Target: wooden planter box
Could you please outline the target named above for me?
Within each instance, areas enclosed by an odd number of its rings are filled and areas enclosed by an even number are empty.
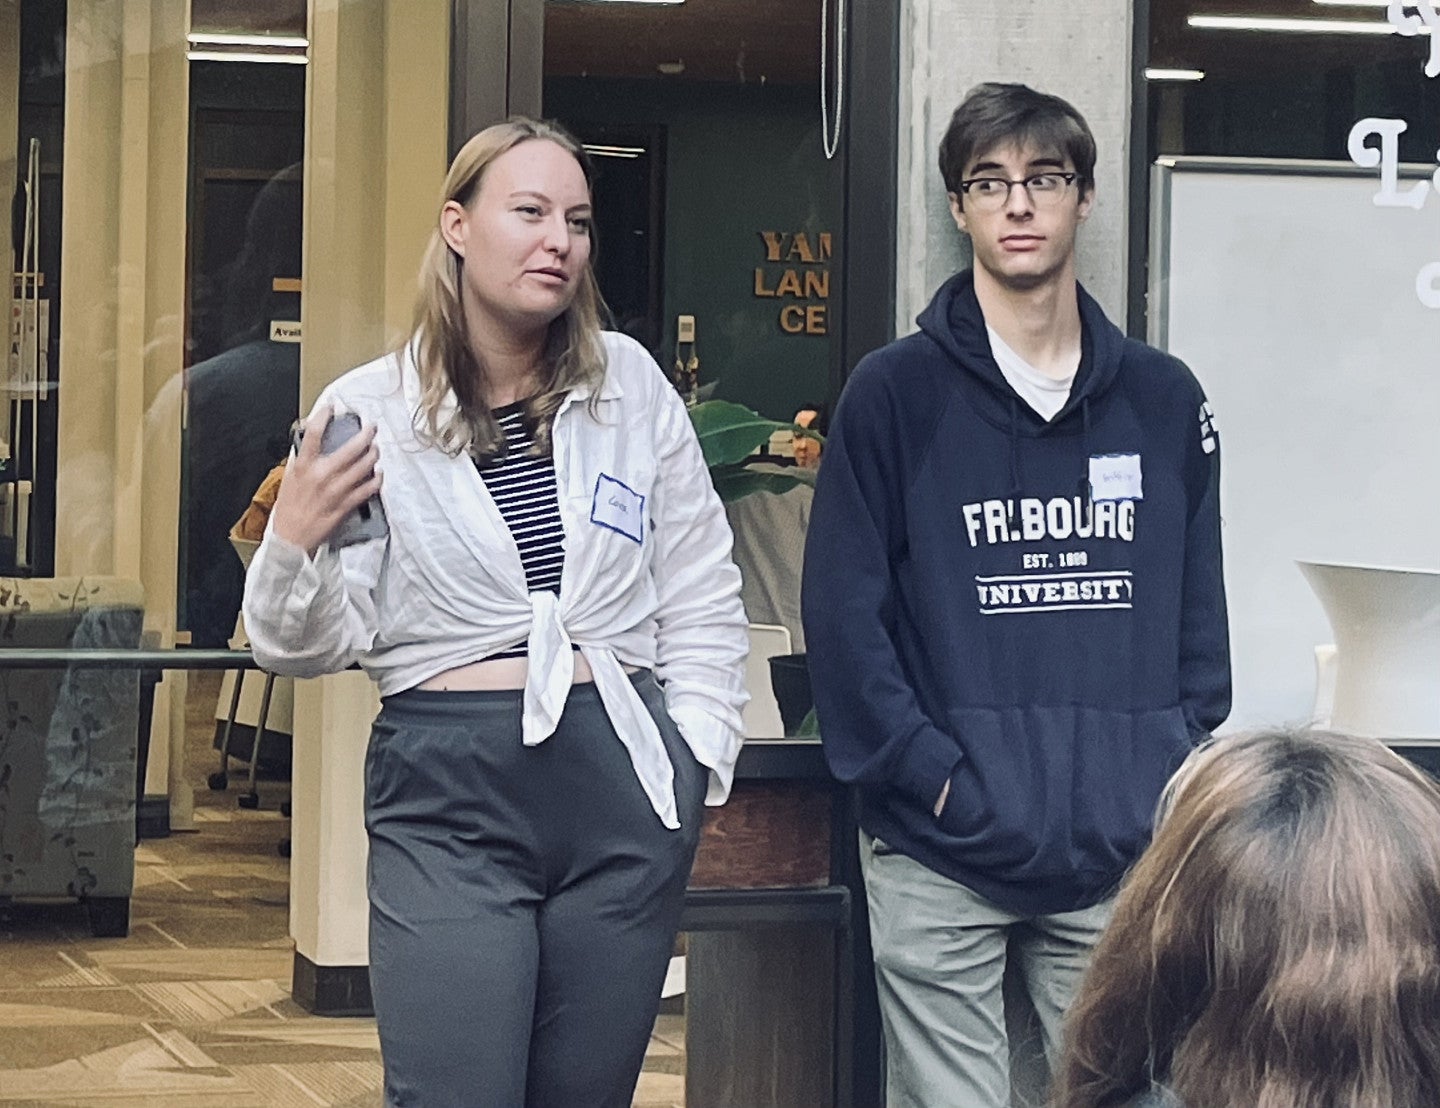
[[[726,805],[709,809],[689,886],[696,889],[811,887],[829,885],[832,836],[831,809],[833,788],[824,782],[800,781],[772,782],[738,780]]]

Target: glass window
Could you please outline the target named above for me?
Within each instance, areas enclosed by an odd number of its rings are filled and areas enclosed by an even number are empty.
[[[190,158],[188,188],[186,398],[183,446],[179,626],[197,647],[224,647],[235,633],[244,571],[229,535],[269,470],[283,461],[299,403],[305,73],[302,65],[229,59],[225,53],[258,53],[248,34],[196,32],[207,49],[193,49],[190,65]],[[206,41],[211,36],[240,44],[221,48]],[[303,48],[276,58],[304,57]]]
[[[785,426],[796,420],[824,431],[840,349],[838,318],[843,186],[840,160],[826,157],[826,137],[834,135],[833,97],[822,115],[822,50],[833,80],[834,31],[822,42],[821,0],[780,5],[744,0],[723,5],[545,4],[543,109],[588,146],[596,170],[597,273],[615,327],[643,342],[686,398],[702,436],[740,405]],[[828,929],[799,926],[753,933],[697,932],[684,938],[684,976],[652,1039],[636,1103],[708,1103],[729,1098],[824,1104],[830,1099],[833,937]],[[801,564],[817,466],[824,452],[782,428],[744,461],[750,480],[712,469],[727,504],[751,632],[746,733],[752,743],[810,730],[813,720],[800,603]],[[766,1058],[771,1048],[787,1059],[781,1074],[735,1065],[735,1058]],[[828,866],[828,819],[817,817],[811,847]],[[743,826],[748,798],[738,796],[718,815]],[[794,1030],[781,1047],[767,1040],[777,1022]],[[735,1018],[741,1008],[751,1015],[749,1029]],[[814,1018],[794,1021],[810,1005]]]
[[[1440,596],[1440,441],[1433,432],[1440,418],[1440,213],[1436,169],[1440,132],[1440,18],[1429,3],[1336,4],[1273,0],[1242,16],[1216,5],[1153,0],[1149,58],[1149,155],[1158,161],[1151,181],[1150,334],[1190,363],[1206,386],[1212,409],[1199,415],[1218,431],[1225,455],[1226,550],[1236,694],[1231,727],[1314,718],[1339,728],[1401,739],[1440,735],[1440,700],[1405,693],[1405,658],[1436,658],[1440,643],[1414,619]]]
[[[176,983],[213,976],[213,919],[242,928],[231,944],[257,946],[256,1012],[272,1003],[273,982],[307,966],[363,996],[366,947],[357,729],[369,724],[369,699],[350,695],[349,673],[326,686],[229,672],[38,667],[19,650],[192,648],[244,645],[240,587],[254,535],[239,524],[286,450],[291,423],[336,375],[399,344],[410,327],[415,276],[445,169],[449,3],[276,0],[14,0],[0,5],[0,197],[15,201],[9,343],[0,396],[0,797],[0,897],[50,897],[101,936],[125,932],[131,900],[181,881],[156,849],[136,855],[130,820],[159,806],[172,829],[215,831],[237,817],[238,777],[259,767],[259,802],[276,848],[290,841],[273,810],[286,794],[296,724],[314,744],[295,743],[297,864],[285,936],[235,903],[233,870],[199,876],[206,923],[144,942],[191,946],[197,958],[173,965]],[[588,144],[597,168],[599,270],[613,325],[645,344],[702,420],[735,404],[775,421],[774,432],[731,465],[729,505],[753,628],[751,738],[774,739],[803,728],[811,706],[799,609],[800,566],[818,446],[791,433],[796,420],[823,433],[841,367],[842,166],[836,158],[835,35],[822,36],[822,0],[738,0],[725,6],[546,4],[544,106]],[[846,980],[833,926],[789,928],[742,974],[743,943],[698,929],[676,945],[699,966],[687,985],[676,961],[637,1103],[681,1102],[689,1033],[710,1070],[696,1081],[720,1082],[735,991],[771,995],[782,970],[795,1003],[751,1031],[787,1021],[786,1055],[835,1038],[833,980]],[[803,743],[804,777],[786,776],[774,790],[795,801],[794,834],[773,835],[785,871],[750,885],[816,887],[832,879],[830,785],[815,744]],[[380,1075],[372,1042],[305,1065],[313,1088],[350,1098],[376,1095]],[[827,1094],[849,1060],[806,1055],[813,1083],[784,1102]],[[738,826],[787,826],[732,802]],[[119,964],[95,957],[81,969],[102,975]],[[57,1047],[32,1035],[47,1067]],[[682,1015],[679,993],[705,994]]]
[[[787,425],[797,418],[823,432],[831,400],[832,363],[840,357],[837,326],[842,166],[826,156],[826,135],[833,137],[833,97],[822,116],[821,58],[835,58],[833,27],[823,43],[820,0],[781,6],[753,1],[738,4],[592,5],[552,2],[545,4],[544,112],[567,126],[588,146],[595,164],[599,281],[616,327],[643,342],[693,405],[702,426],[722,412],[706,401],[734,402]],[[746,724],[752,736],[776,736],[799,727],[809,708],[799,604],[800,563],[813,488],[785,478],[812,477],[818,451],[802,443],[798,462],[791,432],[782,429],[760,447],[746,468],[778,476],[780,492],[754,491],[728,503],[753,631],[752,691],[758,689]]]
[[[416,271],[444,170],[447,96],[448,3],[314,6],[303,0],[163,0],[139,5],[113,0],[15,0],[0,6],[0,197],[11,216],[5,285],[6,357],[0,369],[0,649],[222,647],[243,641],[238,620],[246,545],[232,534],[265,478],[284,456],[295,417],[333,376],[390,348],[409,324]],[[111,722],[128,740],[108,764],[107,795],[154,800],[176,828],[192,824],[194,791],[218,759],[212,748],[234,712],[235,751],[248,754],[259,726],[262,681],[248,682],[232,707],[233,678],[173,670]],[[289,682],[280,681],[269,704],[260,759],[272,768],[288,763],[292,718]],[[28,799],[42,797],[40,762],[23,767],[0,756],[0,793],[24,771]],[[0,711],[0,752],[21,750],[18,714]],[[416,62],[377,83],[372,64],[389,50]],[[51,706],[80,678],[57,667],[47,678]],[[312,284],[318,273],[322,309],[305,329]],[[36,727],[54,729],[46,708],[24,711]],[[126,757],[138,762],[126,787],[113,770]],[[28,663],[0,658],[0,680]]]
[[[60,240],[64,122],[64,4],[29,4],[16,28],[19,49],[11,58],[9,115],[14,157],[5,156],[0,200],[12,197],[12,232],[6,243],[13,261],[6,282],[8,338],[3,390],[4,410],[0,415],[0,574],[53,573],[54,549],[56,404],[52,402],[58,382]]]

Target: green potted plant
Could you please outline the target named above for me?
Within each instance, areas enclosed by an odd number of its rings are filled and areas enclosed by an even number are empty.
[[[800,468],[753,468],[757,449],[767,444],[776,431],[788,431],[824,443],[822,434],[794,423],[768,419],[746,406],[728,401],[711,399],[691,405],[689,411],[717,492],[727,504],[753,494],[781,494],[803,484],[813,486],[816,470]],[[799,735],[813,735],[818,733],[811,697],[804,653],[770,658],[772,684],[789,732]],[[791,728],[791,720],[801,717],[799,724]]]
[[[746,406],[725,400],[709,399],[691,406],[689,411],[716,488],[723,501],[728,503],[756,493],[783,493],[800,484],[814,484],[814,471],[800,468],[784,471],[769,468],[762,470],[751,468],[757,449],[765,445],[776,431],[787,431],[824,443],[820,433],[793,423],[768,419]]]

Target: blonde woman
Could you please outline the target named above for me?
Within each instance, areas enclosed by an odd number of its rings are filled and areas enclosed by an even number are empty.
[[[1331,734],[1270,732],[1213,741],[1193,753],[1169,787],[1160,828],[1118,896],[1113,922],[1098,946],[1067,1024],[1058,1108],[1125,1106],[1193,1108],[1429,1108],[1440,1103],[1440,788],[1378,741]]]
[[[746,632],[729,532],[682,402],[644,349],[621,335],[600,332],[592,267],[590,170],[582,148],[557,126],[515,119],[475,135],[454,159],[423,270],[414,336],[402,351],[346,373],[320,396],[247,579],[245,615],[255,654],[265,668],[302,677],[334,672],[358,661],[378,683],[383,702],[365,761],[372,983],[390,1107],[628,1105],[640,1070],[676,930],[704,804],[726,799],[740,740]],[[378,494],[388,526],[387,536],[349,545],[328,542],[342,521]],[[339,413],[359,415],[363,430],[338,450],[321,453],[322,430]]]

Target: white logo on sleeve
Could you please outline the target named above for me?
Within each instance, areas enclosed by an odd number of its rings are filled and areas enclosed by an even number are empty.
[[[1208,402],[1202,402],[1199,411],[1199,420],[1202,450],[1208,454],[1213,453],[1217,446],[1218,434],[1213,411]]]

